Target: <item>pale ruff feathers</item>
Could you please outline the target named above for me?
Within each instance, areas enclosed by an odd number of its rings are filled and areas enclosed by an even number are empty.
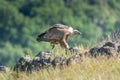
[[[73,28],[71,27],[69,27],[69,30],[71,37],[73,33]]]

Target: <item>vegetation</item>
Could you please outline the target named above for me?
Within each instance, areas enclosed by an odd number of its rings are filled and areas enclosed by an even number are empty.
[[[68,42],[70,46],[77,45],[81,45],[81,44],[88,47],[94,45],[100,40],[111,34],[113,30],[120,29],[120,4],[118,0],[0,0],[0,65],[4,65],[8,66],[13,67],[13,65],[18,58],[26,53],[31,54],[29,55],[33,56],[42,50],[51,50],[51,48],[49,44],[44,42],[38,43],[36,40],[37,35],[41,33],[56,23],[60,23],[62,24],[69,25],[81,31],[83,35],[79,37],[77,36],[68,40]]]
[[[55,70],[52,68],[49,69],[49,73],[47,70],[40,71],[38,72],[34,72],[31,74],[21,73],[17,74],[13,72],[5,73],[1,74],[0,72],[0,79],[5,80],[103,80],[101,79],[108,80],[118,80],[120,79],[119,74],[120,76],[120,69],[119,64],[120,66],[120,61],[118,59],[112,58],[108,59],[105,57],[98,57],[97,59],[85,57],[83,60],[84,61],[80,64],[76,65],[73,64],[73,65],[63,69],[63,70],[58,69],[60,68],[56,68]]]

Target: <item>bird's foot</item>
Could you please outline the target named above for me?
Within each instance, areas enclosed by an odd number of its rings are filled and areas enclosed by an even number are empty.
[[[53,44],[51,44],[53,50],[55,47],[55,45]]]
[[[69,48],[67,48],[65,49],[66,53],[67,55],[69,51]]]

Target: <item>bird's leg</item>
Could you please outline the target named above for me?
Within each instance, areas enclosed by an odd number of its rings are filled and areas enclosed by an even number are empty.
[[[69,46],[67,42],[65,43],[66,47],[66,54],[68,54],[69,50]]]
[[[64,41],[66,49],[66,54],[68,54],[69,50],[69,46],[67,42],[65,41]]]
[[[66,33],[66,35],[65,33],[62,39],[62,43],[61,41],[62,45],[60,46],[63,46],[65,49],[66,54],[67,54],[69,50],[69,46],[67,42],[66,41],[68,37],[68,34],[70,33]]]
[[[55,45],[53,44],[51,44],[53,50],[55,47]]]
[[[69,50],[69,48],[66,48],[65,51],[66,54],[68,54]]]
[[[67,54],[69,50],[69,46],[67,42],[64,40],[61,42],[61,46],[65,48],[65,50],[66,54]]]

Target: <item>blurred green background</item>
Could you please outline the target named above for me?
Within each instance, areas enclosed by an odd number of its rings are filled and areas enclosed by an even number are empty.
[[[120,29],[120,0],[0,0],[0,65],[2,65],[13,66],[13,65],[20,56],[22,56],[27,53],[31,55],[31,56],[35,56],[39,51],[43,51],[50,50],[51,48],[50,44],[45,42],[40,42],[40,43],[36,41],[36,37],[41,33],[43,32],[53,25],[57,23],[59,23],[71,26],[76,29],[80,30],[82,32],[82,36],[75,36],[72,38],[68,38],[68,42],[70,46],[76,45],[93,46],[98,43],[98,41],[105,37],[109,35],[115,30],[116,30]]]

